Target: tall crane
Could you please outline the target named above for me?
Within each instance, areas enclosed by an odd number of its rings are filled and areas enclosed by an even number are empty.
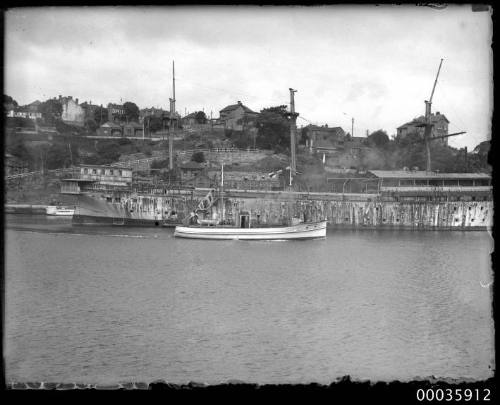
[[[461,132],[438,136],[432,137],[431,138],[433,125],[432,123],[431,110],[432,100],[441,68],[443,59],[441,59],[440,63],[436,77],[429,100],[425,100],[425,122],[419,126],[424,126],[424,139],[426,150],[426,171],[429,172],[431,171],[431,163],[430,142],[437,139],[441,139],[466,133],[467,132]]]

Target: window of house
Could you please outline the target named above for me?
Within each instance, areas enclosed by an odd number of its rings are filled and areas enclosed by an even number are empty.
[[[97,170],[96,169],[92,169],[92,174],[97,174]]]

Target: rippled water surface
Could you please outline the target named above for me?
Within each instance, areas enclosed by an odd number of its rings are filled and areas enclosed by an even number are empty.
[[[172,228],[73,227],[69,219],[8,215],[6,219],[5,330],[4,351],[7,381],[37,381],[109,383],[163,379],[177,384],[192,381],[219,383],[232,379],[261,383],[330,382],[343,375],[370,380],[410,379],[427,376],[482,379],[492,376],[494,353],[491,301],[492,277],[489,255],[494,243],[487,232],[329,231],[326,240],[285,242],[201,241],[173,238]]]

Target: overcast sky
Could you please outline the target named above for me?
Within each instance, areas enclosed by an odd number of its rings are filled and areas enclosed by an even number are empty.
[[[167,109],[172,92],[172,61],[175,60],[177,110],[182,114],[204,109],[208,116],[218,117],[221,108],[240,101],[255,111],[274,105],[289,104],[289,87],[296,89],[295,99],[299,126],[310,123],[340,127],[351,133],[351,118],[354,117],[354,136],[365,136],[367,131],[383,129],[390,135],[395,134],[397,127],[424,113],[424,100],[429,99],[441,57],[444,61],[434,95],[432,109],[446,115],[450,122],[449,132],[468,131],[465,135],[449,138],[450,146],[474,148],[479,142],[490,138],[493,93],[492,72],[492,25],[490,12],[471,12],[471,6],[449,6],[441,11],[426,7],[357,5],[353,6],[293,7],[108,7],[28,8],[7,10],[5,25],[5,92],[21,104],[63,95],[98,104],[132,101],[141,108],[159,106]]]

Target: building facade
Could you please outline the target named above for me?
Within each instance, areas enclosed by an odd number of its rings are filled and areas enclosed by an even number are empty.
[[[78,102],[78,98],[74,99],[72,96],[64,97],[59,96],[59,100],[62,106],[62,112],[61,117],[62,121],[70,125],[83,126],[85,119],[85,111],[82,107]]]
[[[416,118],[411,121],[404,124],[397,128],[397,138],[404,139],[408,135],[414,133],[418,134],[422,138],[424,137],[425,125],[426,121],[424,115]],[[435,137],[440,136],[448,135],[448,129],[449,121],[444,114],[439,113],[441,112],[431,113],[431,121],[432,127],[431,134],[431,138]],[[448,138],[442,138],[438,141],[447,146],[448,142]]]
[[[116,123],[112,122],[106,122],[106,123],[100,126],[96,131],[98,136],[114,136],[119,137],[123,136],[123,130],[121,126]]]
[[[329,153],[337,151],[340,147],[344,145],[346,134],[344,130],[340,127],[333,127],[329,128],[327,125],[321,126],[310,125],[304,128],[307,134],[306,145],[309,149],[311,153],[316,152],[320,152]]]
[[[125,110],[123,105],[118,104],[108,103],[107,107],[108,113],[108,121],[113,122],[119,122],[125,120]]]
[[[229,129],[238,131],[242,131],[251,127],[253,127],[252,120],[258,117],[259,114],[253,111],[249,108],[247,106],[243,105],[241,101],[238,101],[237,104],[227,106],[218,113],[220,113],[219,122],[223,125],[225,129]]]

